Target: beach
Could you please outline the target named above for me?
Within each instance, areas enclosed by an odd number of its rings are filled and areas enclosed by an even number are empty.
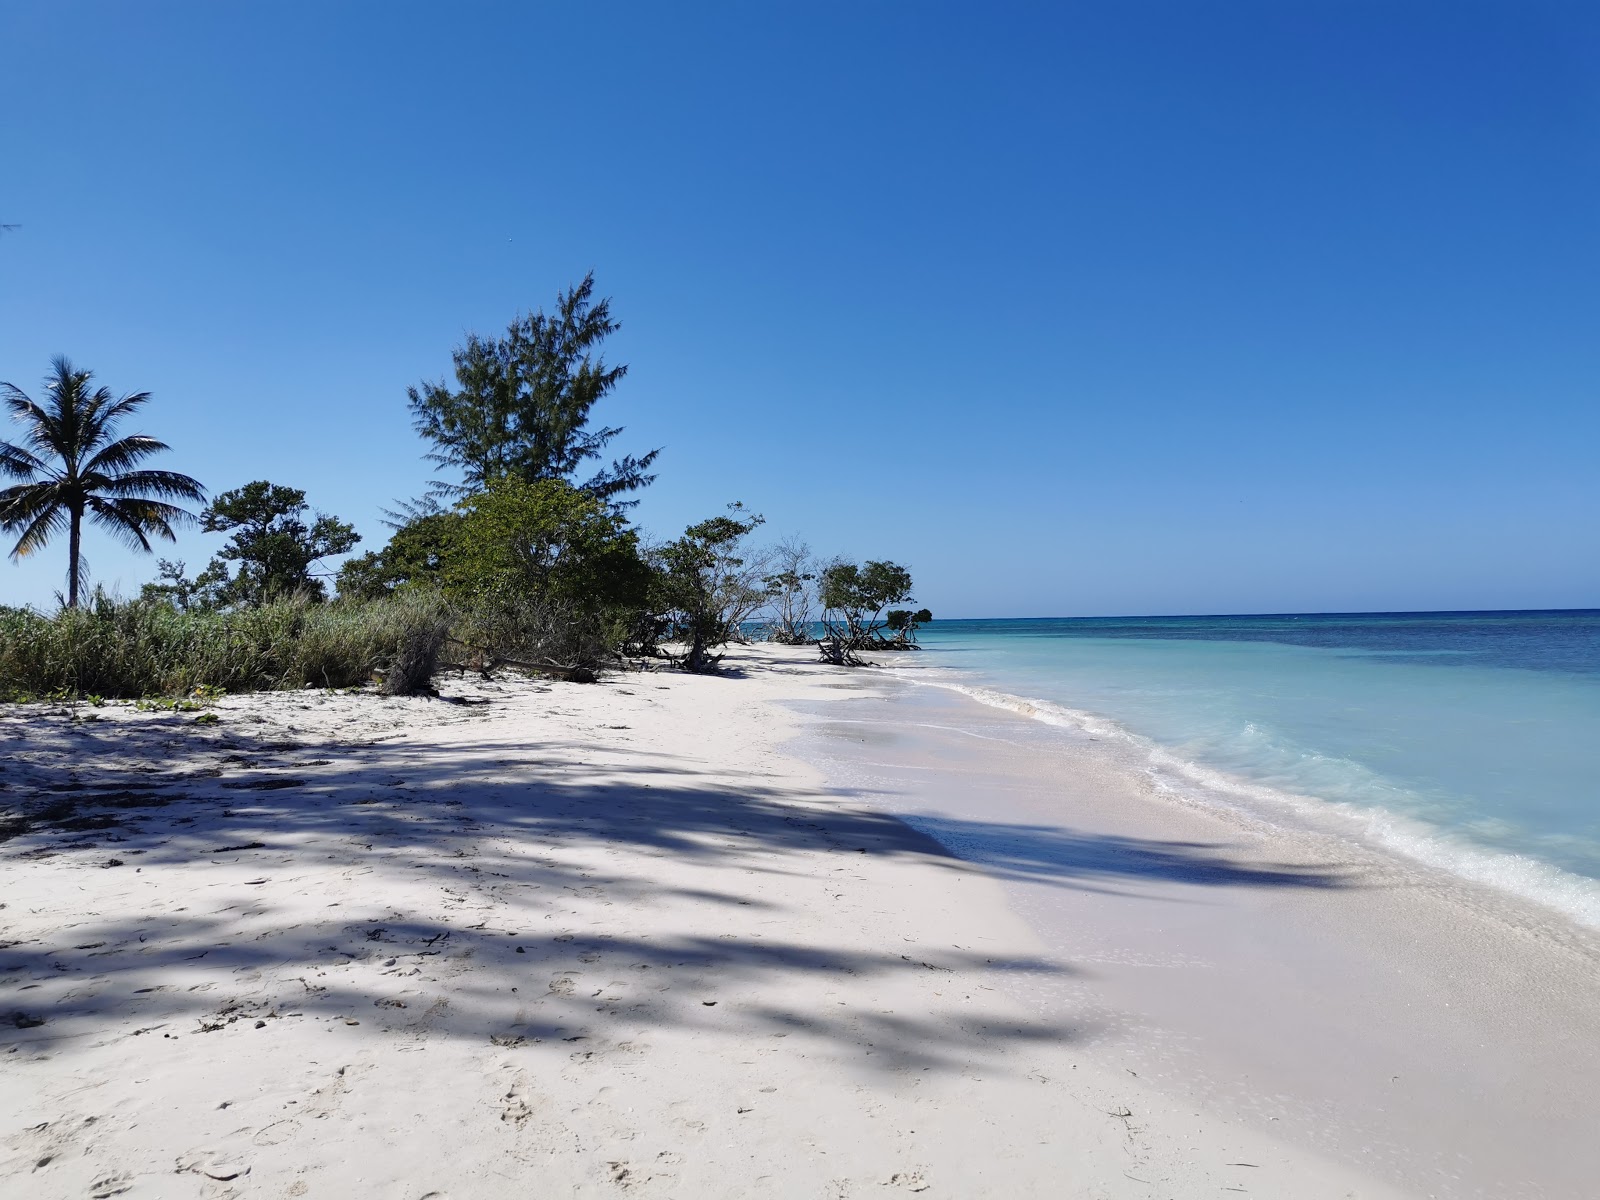
[[[821,712],[808,747],[838,786],[857,790],[999,880],[1011,908],[1073,974],[1019,978],[1011,988],[1042,1021],[1070,1016],[1089,1030],[1084,1054],[1102,1066],[1120,1066],[1209,1114],[1264,1129],[1421,1196],[1591,1196],[1600,1159],[1588,1134],[1599,1123],[1600,938],[1563,912],[1348,837],[1168,790],[1159,775],[1133,768],[1135,757],[1086,731],[1046,725],[938,687],[902,686]]]
[[[1044,752],[1017,736],[1023,719],[907,684],[895,670],[828,670],[809,648],[735,647],[720,677],[657,671],[607,675],[598,685],[443,676],[440,700],[314,690],[221,697],[202,714],[83,703],[12,705],[0,711],[5,808],[35,816],[3,844],[1,1191],[26,1196],[817,1196],[1576,1196],[1593,1167],[1596,951],[1588,934],[1524,922],[1468,887],[1428,888],[1340,845],[1239,823],[1151,794],[1084,745]]]

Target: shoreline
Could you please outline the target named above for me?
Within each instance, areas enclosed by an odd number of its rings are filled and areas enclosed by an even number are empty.
[[[917,678],[909,667],[900,676],[919,686],[940,688],[1044,726],[1112,743],[1139,760],[1130,767],[1155,780],[1177,802],[1224,809],[1242,819],[1260,821],[1275,827],[1328,833],[1397,859],[1421,871],[1435,871],[1459,883],[1504,896],[1521,920],[1547,925],[1557,919],[1592,934],[1600,928],[1600,881],[1522,852],[1473,844],[1454,832],[1379,804],[1360,805],[1287,790],[1193,762],[1109,717],[1044,700],[1003,691],[986,683]],[[1532,918],[1529,906],[1545,916]]]
[[[1403,1195],[1321,1155],[1175,1100],[1086,1053],[1090,1030],[1044,1020],[1005,991],[1009,977],[1071,977],[1008,906],[999,884],[862,797],[838,793],[784,748],[802,725],[780,706],[861,694],[861,677],[815,666],[808,653],[740,648],[741,679],[644,672],[592,685],[441,680],[454,703],[308,692],[225,697],[208,726],[180,714],[27,705],[0,711],[0,750],[16,765],[5,792],[71,796],[77,813],[0,844],[8,879],[0,978],[7,1088],[0,1102],[0,1178],[34,1196],[523,1196],[530,1180],[571,1195],[853,1196],[903,1192],[956,1195],[1210,1196],[1232,1187],[1309,1197]]]
[[[950,689],[915,684],[912,670],[886,674],[876,702],[808,711],[813,724],[804,753],[827,766],[834,785],[866,790],[880,806],[989,870],[1053,956],[1081,967],[1075,982],[1020,980],[1013,991],[1045,1020],[1077,1013],[1101,1026],[1092,1052],[1106,1065],[1121,1064],[1215,1115],[1276,1131],[1423,1196],[1586,1196],[1600,1163],[1585,1134],[1600,1117],[1591,1082],[1600,1066],[1592,1047],[1600,1018],[1600,937],[1534,903],[1315,829],[1295,829],[1163,792],[1129,758],[1085,731],[1050,727]]]

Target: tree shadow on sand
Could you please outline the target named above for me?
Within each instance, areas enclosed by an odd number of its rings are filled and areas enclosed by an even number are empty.
[[[63,894],[56,930],[21,941],[10,913],[0,914],[0,1040],[30,1055],[64,1055],[120,1037],[245,1037],[283,1021],[362,1022],[376,1037],[477,1039],[505,1046],[558,1039],[600,1053],[630,1030],[675,1027],[813,1037],[883,1069],[953,1069],[1009,1044],[1088,1037],[1091,1028],[999,1017],[971,1004],[960,1018],[820,1007],[802,983],[997,970],[1067,976],[1073,969],[1057,962],[994,959],[961,949],[832,949],[754,930],[595,934],[584,919],[601,905],[661,907],[690,902],[741,916],[783,917],[782,909],[709,869],[816,877],[815,852],[834,856],[842,879],[862,856],[930,859],[953,871],[975,870],[945,849],[966,850],[1000,875],[1080,886],[1162,880],[1199,886],[1342,887],[1335,873],[1235,861],[1218,845],[1098,837],[1050,827],[954,822],[932,827],[940,841],[842,795],[829,803],[754,781],[732,785],[689,758],[638,753],[621,775],[570,760],[615,748],[477,738],[452,741],[449,760],[424,744],[338,745],[151,721],[105,730],[65,722],[32,738],[0,793],[14,837],[2,849],[8,873],[32,861],[68,885],[74,872],[111,870],[161,878],[167,908],[81,915]],[[674,885],[594,866],[595,850],[607,846],[709,868],[703,886]],[[286,925],[282,913],[309,888],[329,888],[319,919]],[[394,907],[385,894],[424,883],[431,899],[425,912]],[[449,989],[449,1003],[428,1002],[429,987]],[[773,1003],[792,981],[795,1002]],[[210,865],[237,868],[220,883]],[[740,1001],[759,984],[766,1001]]]

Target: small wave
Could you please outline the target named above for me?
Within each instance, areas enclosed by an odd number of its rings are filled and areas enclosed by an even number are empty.
[[[1159,788],[1178,799],[1219,807],[1262,820],[1288,811],[1323,826],[1330,817],[1363,840],[1426,865],[1546,906],[1587,927],[1600,928],[1600,881],[1572,873],[1531,856],[1472,845],[1432,825],[1381,806],[1311,796],[1248,781],[1189,760],[1103,716],[1041,699],[1021,696],[974,684],[938,677],[928,669],[909,676],[919,683],[954,691],[986,705],[1121,746],[1142,759],[1142,768]]]

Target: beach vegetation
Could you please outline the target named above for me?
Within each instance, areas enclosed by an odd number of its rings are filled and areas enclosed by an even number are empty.
[[[898,649],[916,645],[916,628],[933,621],[933,615],[930,610],[924,608],[916,611],[904,609],[889,610],[885,614],[884,627],[896,636],[888,641]]]
[[[439,547],[436,583],[461,614],[454,634],[473,666],[485,670],[502,663],[567,673],[591,671],[615,656],[651,595],[652,573],[640,553],[638,536],[621,515],[597,495],[552,478],[532,482],[506,477],[459,503]]]
[[[657,549],[658,594],[669,639],[683,647],[676,660],[689,672],[714,670],[721,658],[710,651],[743,638],[742,625],[769,600],[764,581],[767,560],[748,549],[748,536],[765,521],[735,501],[727,513],[689,526],[681,537]]]
[[[29,432],[20,444],[0,443],[0,472],[22,482],[0,493],[0,526],[19,536],[13,557],[26,556],[63,531],[71,541],[68,593],[57,613],[0,607],[0,697],[125,698],[193,714],[225,692],[312,686],[426,695],[441,666],[488,673],[503,665],[572,680],[591,680],[600,668],[661,657],[695,673],[718,669],[721,647],[746,640],[759,617],[772,641],[797,645],[820,641],[824,661],[857,665],[863,650],[911,647],[929,612],[888,607],[910,601],[910,573],[889,561],[819,563],[798,538],[764,549],[752,542],[764,519],[738,502],[665,543],[649,546],[629,520],[630,494],[651,482],[657,451],[600,464],[620,428],[591,425],[592,411],[627,374],[603,358],[605,341],[619,328],[590,276],[558,295],[554,311],[515,319],[502,338],[469,337],[454,353],[455,380],[408,389],[410,413],[443,477],[423,497],[387,512],[392,535],[382,547],[353,555],[361,537],[350,523],[311,508],[303,490],[261,479],[219,494],[196,516],[171,501],[207,499],[195,479],[142,466],[166,445],[142,434],[119,437],[116,426],[149,400],[146,393],[116,398],[62,358],[56,361],[43,405],[7,384],[2,396]],[[227,541],[192,579],[183,561],[159,559],[157,577],[132,601],[84,584],[80,527],[85,516],[144,549],[187,519]]]
[[[437,586],[451,551],[462,513],[452,508],[433,507],[411,512],[393,526],[394,531],[388,543],[380,549],[346,559],[339,569],[336,586],[341,600],[354,601],[376,598],[408,585]]]
[[[190,604],[198,594],[210,607],[231,608],[260,605],[297,596],[320,602],[325,595],[323,560],[349,552],[361,539],[353,526],[325,513],[312,513],[303,490],[258,480],[216,496],[203,512],[201,522],[204,531],[231,533],[227,543],[190,587]],[[182,593],[184,580],[170,582],[173,591]]]
[[[905,603],[913,599],[911,575],[906,568],[890,561],[870,561],[861,564],[837,559],[822,570],[818,583],[818,597],[823,610],[824,633],[818,644],[822,660],[838,665],[866,665],[860,653],[873,647],[886,623],[885,611],[891,605]]]
[[[814,621],[816,566],[809,547],[803,541],[791,537],[781,541],[769,551],[769,574],[762,579],[767,598],[770,615],[767,640],[788,645],[806,644],[815,640]]]
[[[163,559],[158,559],[157,580],[143,584],[140,595],[142,599],[169,604],[180,611],[186,612],[198,604],[203,604],[201,590],[194,580],[186,575],[186,562]]]
[[[621,507],[631,503],[619,498],[653,481],[649,470],[660,450],[617,459],[579,483],[576,477],[590,460],[598,459],[622,428],[590,426],[590,412],[628,373],[626,364],[608,365],[599,353],[605,340],[621,326],[611,318],[609,299],[595,300],[593,275],[558,295],[554,312],[516,317],[502,338],[471,335],[453,353],[455,384],[428,381],[407,391],[416,430],[433,448],[426,457],[458,478],[436,480],[435,493],[457,497],[481,491],[503,477],[528,482],[563,479],[594,497]]]
[[[638,535],[613,504],[558,478],[527,481],[506,475],[448,507],[413,509],[384,548],[346,561],[339,574],[340,603],[357,604],[412,590],[436,591],[449,602],[453,614],[449,658],[458,665],[486,672],[505,664],[571,677],[587,677],[634,641],[653,592],[653,575],[640,550]]]
[[[140,465],[171,447],[144,433],[120,435],[119,426],[151,400],[148,392],[115,396],[108,388],[93,386],[93,374],[58,356],[44,382],[45,399],[38,403],[13,384],[0,382],[0,399],[24,431],[20,445],[0,440],[0,477],[20,481],[0,490],[0,529],[18,536],[9,555],[15,560],[36,553],[65,531],[68,541],[67,608],[78,606],[85,567],[81,542],[83,522],[88,519],[125,544],[149,553],[152,538],[175,541],[174,526],[193,521],[192,514],[171,501],[204,501],[202,484],[187,475]]]
[[[425,691],[444,649],[450,626],[450,608],[438,597],[419,592],[399,595],[359,606],[321,605],[302,595],[250,608],[182,612],[167,603],[141,599],[121,601],[96,589],[79,608],[65,607],[49,616],[26,609],[0,610],[0,680],[11,697],[94,696],[134,699],[158,696],[182,696],[183,711],[193,711],[220,693],[284,688],[361,686],[378,680],[383,690],[399,695]]]

